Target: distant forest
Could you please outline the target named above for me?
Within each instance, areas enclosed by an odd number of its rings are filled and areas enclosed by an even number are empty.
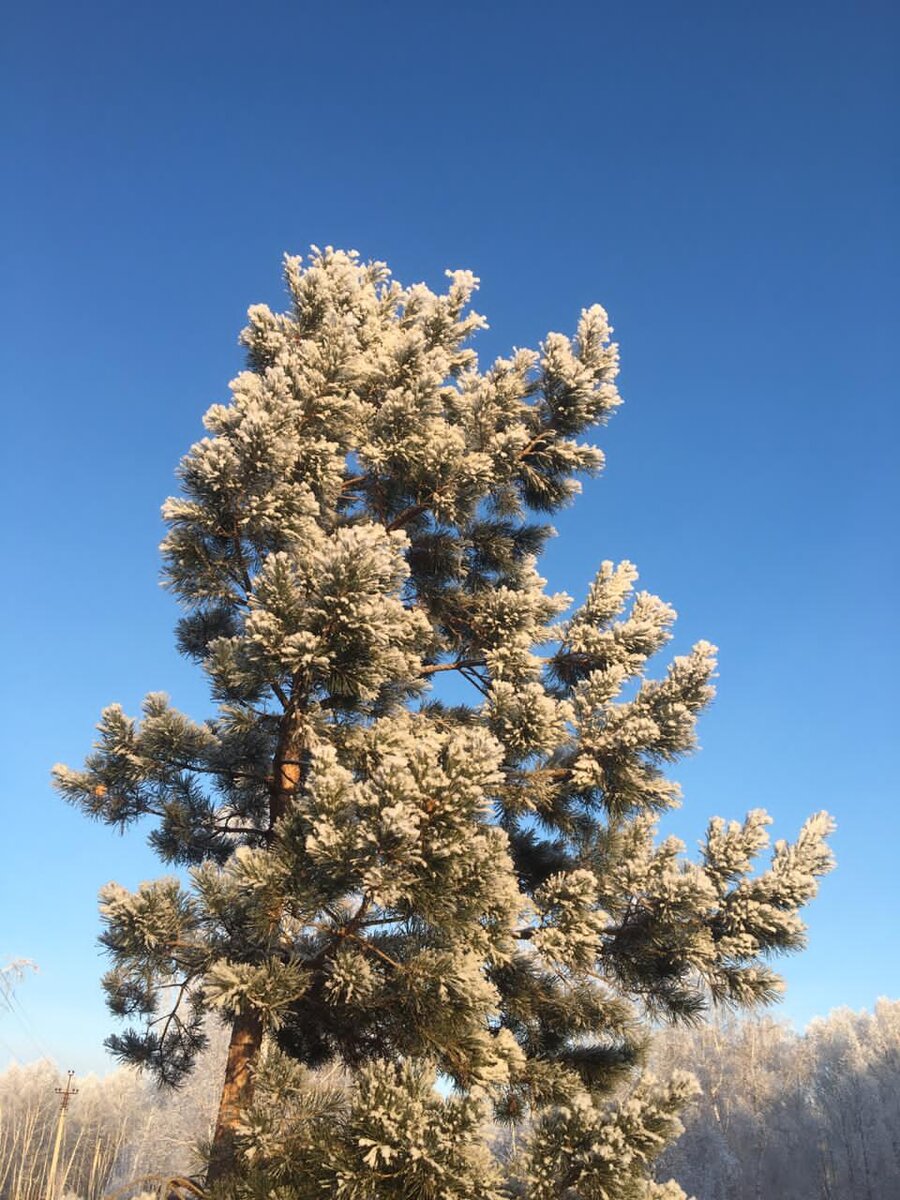
[[[662,1076],[676,1066],[695,1072],[704,1094],[685,1118],[686,1131],[658,1162],[657,1178],[675,1178],[689,1195],[705,1200],[895,1200],[900,1196],[900,1002],[881,999],[872,1013],[839,1009],[811,1023],[803,1036],[773,1019],[743,1019],[692,1029],[670,1030],[656,1041],[656,1069]]]
[[[840,1010],[812,1023],[803,1035],[768,1017],[721,1020],[709,1026],[662,1030],[654,1045],[652,1068],[662,1077],[677,1067],[695,1072],[704,1094],[685,1115],[685,1133],[660,1161],[657,1179],[674,1178],[697,1200],[894,1200],[900,1195],[900,1001],[880,1000],[872,1013]],[[96,1200],[116,1190],[123,1196],[139,1195],[143,1177],[192,1173],[201,1165],[194,1149],[212,1135],[226,1040],[224,1031],[214,1030],[209,1049],[183,1089],[161,1092],[127,1068],[75,1081],[79,1091],[71,1103],[61,1158],[62,1194],[69,1200]],[[0,1200],[43,1200],[58,1111],[56,1089],[63,1081],[55,1066],[46,1061],[10,1067],[0,1075]]]

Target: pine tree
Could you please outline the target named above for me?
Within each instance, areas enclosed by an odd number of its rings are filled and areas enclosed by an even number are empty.
[[[616,410],[618,354],[602,307],[583,310],[573,339],[551,332],[538,352],[519,350],[482,371],[468,342],[485,321],[468,307],[478,281],[470,272],[451,271],[445,294],[393,282],[385,265],[332,249],[284,261],[290,311],[253,306],[242,339],[249,360],[179,468],[183,494],[165,503],[164,580],[183,606],[177,646],[207,673],[217,715],[198,724],[152,693],[138,721],[109,706],[84,769],[55,768],[57,788],[89,815],[121,829],[150,816],[154,850],[183,873],[127,890],[113,883],[101,891],[102,940],[114,964],[103,980],[111,1012],[137,1024],[107,1041],[114,1054],[176,1084],[192,1067],[210,1011],[231,1023],[230,1048],[207,1182],[287,1197],[631,1198],[682,1194],[649,1181],[651,1160],[674,1135],[693,1082],[682,1074],[660,1084],[640,1071],[652,1019],[696,1019],[711,1002],[742,1006],[773,1000],[781,985],[767,958],[803,945],[799,911],[830,864],[827,815],[811,817],[793,845],[778,841],[768,868],[755,870],[769,818],[759,809],[738,824],[712,820],[697,863],[676,839],[655,837],[657,818],[679,802],[666,768],[693,747],[695,720],[713,696],[714,647],[702,642],[652,677],[646,665],[670,640],[674,609],[641,590],[633,564],[603,562],[581,607],[547,589],[535,562],[552,529],[543,519],[570,501],[604,457],[579,437]],[[339,1065],[346,1086],[326,1087],[312,1069]],[[486,1144],[485,1117],[521,1135]]]

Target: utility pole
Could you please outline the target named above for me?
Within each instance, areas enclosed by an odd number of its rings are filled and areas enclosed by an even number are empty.
[[[56,1178],[59,1157],[68,1104],[72,1096],[78,1093],[78,1089],[71,1086],[75,1071],[68,1070],[65,1088],[56,1087],[55,1091],[61,1098],[54,1145],[47,1183],[46,1200],[55,1200]]]

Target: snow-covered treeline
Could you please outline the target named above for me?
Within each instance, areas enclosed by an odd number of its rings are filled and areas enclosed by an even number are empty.
[[[195,1147],[211,1138],[222,1074],[226,1039],[224,1030],[212,1030],[211,1044],[198,1067],[182,1088],[160,1090],[131,1068],[120,1068],[103,1077],[93,1075],[75,1080],[78,1091],[68,1107],[57,1179],[58,1195],[79,1200],[96,1200],[143,1176],[187,1174],[199,1168]],[[0,1200],[44,1200],[59,1109],[59,1098],[54,1089],[65,1081],[60,1071],[46,1060],[25,1065],[11,1065],[0,1076]]]
[[[702,1096],[683,1118],[687,1130],[658,1163],[659,1179],[674,1177],[696,1200],[893,1200],[900,1195],[900,1002],[881,999],[872,1013],[841,1009],[811,1023],[803,1035],[770,1018],[732,1020],[698,1028],[671,1030],[656,1043],[657,1069],[662,1073],[681,1066],[695,1072],[703,1090]]]
[[[674,1177],[697,1200],[892,1200],[900,1194],[900,1001],[880,1000],[872,1013],[840,1010],[812,1023],[804,1035],[769,1017],[727,1020],[694,1029],[681,1027],[658,1034],[653,1067],[662,1076],[674,1069],[689,1069],[699,1078],[704,1094],[684,1116],[686,1132],[657,1165],[659,1179]],[[211,1137],[221,1077],[226,1035],[215,1035],[197,1070],[180,1090],[161,1092],[128,1069],[76,1080],[79,1091],[70,1106],[60,1167],[61,1193],[82,1200],[95,1200],[142,1176],[191,1173],[198,1165],[194,1147]],[[0,1077],[0,1200],[43,1200],[58,1108],[54,1089],[63,1079],[49,1062],[9,1067]]]

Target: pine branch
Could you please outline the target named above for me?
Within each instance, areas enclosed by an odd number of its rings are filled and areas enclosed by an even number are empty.
[[[417,503],[408,507],[386,525],[387,532],[392,532],[400,529],[411,521],[424,514],[429,510],[430,505],[426,503]]]
[[[486,664],[484,658],[476,658],[474,659],[464,659],[446,663],[428,664],[424,665],[421,673],[424,675],[429,675],[441,672],[457,670],[462,671],[471,668],[483,668]]]

